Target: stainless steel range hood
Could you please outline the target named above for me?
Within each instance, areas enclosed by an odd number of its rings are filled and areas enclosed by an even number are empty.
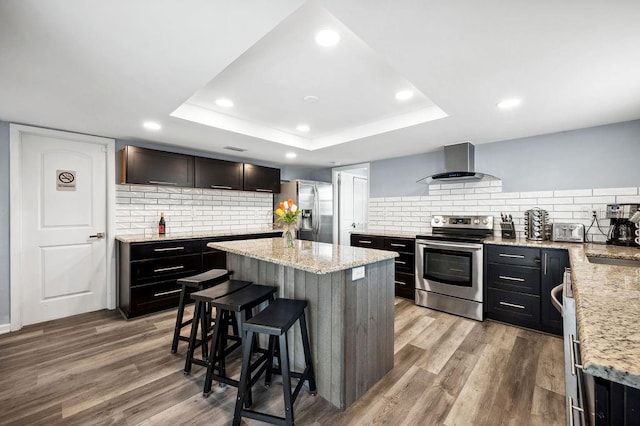
[[[443,183],[469,181],[478,181],[485,178],[497,179],[493,176],[482,173],[475,172],[475,148],[473,144],[466,142],[459,144],[444,146],[445,171],[441,173],[436,174],[425,177],[417,181],[419,183]]]

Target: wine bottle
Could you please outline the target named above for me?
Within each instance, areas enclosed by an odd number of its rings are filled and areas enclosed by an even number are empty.
[[[161,215],[158,227],[158,234],[161,235],[165,235],[166,231],[166,226],[164,216],[164,212],[161,212]]]

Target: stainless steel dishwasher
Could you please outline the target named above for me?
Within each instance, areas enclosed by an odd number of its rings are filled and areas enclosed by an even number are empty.
[[[595,425],[594,414],[595,410],[594,389],[594,382],[592,376],[583,372],[582,368],[576,318],[576,309],[571,280],[570,268],[565,268],[563,283],[551,289],[551,299],[554,306],[563,316],[563,329],[565,372],[566,414],[566,426],[574,426]]]

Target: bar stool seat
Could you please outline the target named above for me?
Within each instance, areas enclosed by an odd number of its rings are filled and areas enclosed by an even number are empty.
[[[264,310],[245,322],[242,328],[244,335],[243,339],[246,343],[243,349],[243,353],[241,374],[234,414],[233,425],[240,425],[242,416],[278,425],[294,425],[293,405],[305,381],[308,381],[310,393],[315,396],[317,392],[305,315],[306,300],[276,299]],[[272,373],[282,374],[285,411],[285,417],[279,417],[266,413],[254,411],[247,408],[250,404],[251,386],[256,382],[263,371],[266,371],[265,384],[269,386]],[[302,373],[290,371],[288,348],[287,331],[299,320],[305,361],[305,368]],[[250,361],[252,356],[256,333],[269,334],[269,347],[265,364],[259,368],[253,377],[251,376]],[[276,337],[279,341],[279,369],[273,369],[273,359],[275,355]],[[299,382],[292,393],[291,389],[291,377],[298,378]]]
[[[211,306],[216,309],[216,319],[213,334],[213,347],[209,354],[209,358],[203,393],[207,397],[211,390],[211,384],[214,379],[222,383],[238,387],[238,381],[227,376],[226,367],[226,357],[245,343],[243,338],[227,346],[229,319],[234,317],[241,334],[242,327],[245,321],[253,316],[252,310],[263,303],[274,299],[278,288],[257,284],[253,284],[241,290],[209,302]],[[263,356],[254,362],[253,366],[259,366],[266,358],[266,350],[259,349],[255,352],[262,352]]]
[[[181,286],[180,296],[171,349],[171,353],[176,353],[178,347],[179,341],[189,341],[189,337],[181,336],[181,330],[192,323],[192,319],[183,322],[185,304],[187,301],[186,297],[188,288],[194,288],[201,290],[226,281],[233,272],[225,269],[212,269],[193,276],[181,278],[177,280],[177,284]]]
[[[191,332],[188,340],[189,342],[185,364],[185,374],[189,373],[193,363],[204,366],[208,366],[208,340],[211,336],[211,327],[212,319],[211,308],[212,310],[211,302],[239,291],[251,285],[251,281],[234,280],[230,280],[208,288],[192,293],[191,297],[195,302],[194,314],[191,325]],[[202,346],[203,358],[201,359],[194,358],[195,348]],[[240,341],[237,323],[233,322],[234,329]],[[202,328],[201,333],[201,340],[197,339],[199,325]]]

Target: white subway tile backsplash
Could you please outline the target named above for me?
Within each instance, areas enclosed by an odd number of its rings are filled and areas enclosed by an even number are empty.
[[[625,187],[623,188],[599,188],[593,189],[593,196],[608,195],[638,195],[638,187]]]
[[[143,233],[148,236],[156,234],[160,212],[165,212],[168,232],[177,233],[236,230],[247,231],[264,228],[272,224],[273,216],[272,208],[273,195],[248,192],[211,190],[206,189],[135,185],[117,185],[116,223],[119,233],[130,235]]]
[[[420,233],[429,232],[431,216],[443,214],[494,215],[495,234],[499,235],[500,212],[513,214],[516,230],[522,237],[524,230],[524,211],[537,207],[548,211],[551,221],[582,223],[588,228],[592,220],[591,212],[595,210],[600,218],[604,217],[606,204],[615,203],[640,203],[640,194],[637,187],[621,188],[606,188],[547,191],[502,192],[502,181],[492,181],[487,186],[485,182],[465,183],[462,188],[450,186],[455,184],[429,185],[429,196],[413,197],[371,198],[369,205],[370,229],[380,231],[399,231]],[[590,230],[588,236],[589,241],[604,242],[605,238],[594,225]],[[600,227],[606,231],[609,223],[604,219],[600,219]]]

